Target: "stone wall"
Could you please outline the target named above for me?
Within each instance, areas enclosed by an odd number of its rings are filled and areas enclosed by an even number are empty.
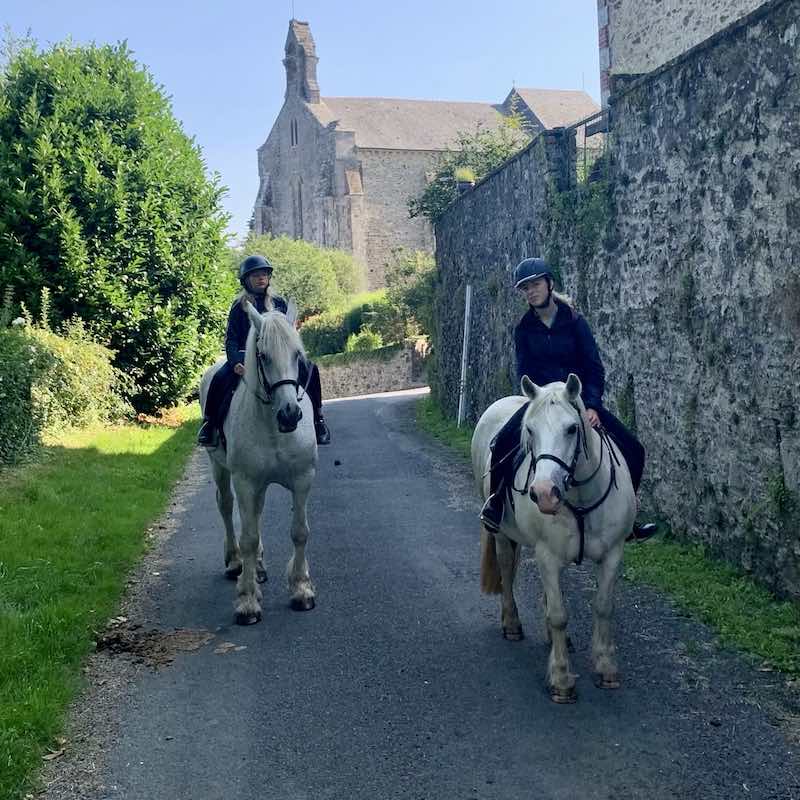
[[[762,5],[765,0],[605,0],[608,16],[608,45],[610,49],[610,73],[640,74],[649,72],[683,53]]]
[[[452,414],[457,402],[464,282],[475,284],[467,409],[471,420],[510,385],[511,328],[524,309],[508,290],[508,268],[525,255],[542,254],[558,260],[568,289],[574,292],[596,335],[608,371],[607,404],[634,423],[648,452],[643,498],[650,509],[668,518],[676,534],[705,543],[779,592],[800,597],[800,430],[797,411],[800,400],[800,149],[800,0],[771,0],[746,20],[612,97],[610,190],[592,195],[604,204],[608,222],[594,248],[587,250],[578,216],[555,237],[554,217],[586,199],[586,189],[547,193],[547,171],[567,186],[571,176],[558,174],[567,159],[535,146],[459,201],[436,228],[444,320],[439,331],[437,389]]]
[[[433,252],[433,231],[427,219],[423,217],[410,218],[408,212],[408,200],[422,193],[426,184],[426,173],[433,170],[440,154],[436,152],[359,148],[365,193],[367,253],[367,272],[368,288],[373,289],[385,286],[385,266],[392,261],[392,250],[400,248]]]
[[[324,399],[331,399],[415,388],[425,386],[427,382],[425,371],[425,350],[418,345],[392,346],[365,353],[324,356],[318,360]]]

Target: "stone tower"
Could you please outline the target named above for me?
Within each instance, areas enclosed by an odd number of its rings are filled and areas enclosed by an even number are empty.
[[[295,20],[291,20],[285,46],[285,57],[283,61],[286,72],[286,91],[285,98],[298,97],[308,103],[315,104],[320,103],[320,94],[317,79],[317,67],[318,59],[316,55],[315,43],[308,23]]]

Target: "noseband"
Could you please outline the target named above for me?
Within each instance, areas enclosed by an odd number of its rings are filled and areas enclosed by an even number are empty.
[[[272,383],[268,380],[265,369],[266,354],[256,351],[256,359],[259,384],[263,392],[263,396],[257,392],[253,392],[259,400],[266,405],[271,405],[274,391],[283,385],[291,385],[295,387],[297,401],[300,402],[307,392],[307,388],[311,378],[311,369],[308,370],[308,375],[305,385],[301,385],[298,379],[282,379]]]

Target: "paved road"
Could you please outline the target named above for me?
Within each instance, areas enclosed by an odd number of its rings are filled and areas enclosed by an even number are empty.
[[[414,430],[412,395],[332,402],[327,409],[335,445],[322,449],[319,475],[310,506],[312,537],[308,552],[318,591],[317,609],[305,614],[290,611],[282,573],[289,555],[288,495],[277,487],[268,493],[265,544],[270,581],[265,587],[263,623],[243,629],[232,624],[233,585],[222,578],[220,527],[205,461],[161,560],[163,571],[150,588],[151,626],[211,630],[215,640],[160,670],[141,669],[109,713],[108,736],[98,763],[103,789],[91,797],[133,800],[400,800],[533,799],[800,798],[797,752],[777,719],[785,681],[777,675],[758,672],[733,655],[718,651],[706,630],[680,616],[666,601],[648,590],[623,584],[618,603],[618,641],[625,684],[619,692],[600,691],[591,684],[588,653],[590,571],[571,570],[569,604],[580,702],[573,706],[554,706],[542,687],[546,653],[536,598],[535,567],[525,560],[517,597],[527,638],[519,643],[504,642],[499,633],[499,600],[479,596],[477,505],[464,463]],[[224,641],[247,649],[214,652]]]

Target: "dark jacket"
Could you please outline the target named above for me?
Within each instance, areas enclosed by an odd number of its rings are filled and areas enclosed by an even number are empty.
[[[250,326],[250,320],[238,299],[230,309],[226,333],[225,347],[227,359],[231,366],[244,362],[246,342]],[[281,297],[273,294],[272,298],[274,309],[286,314],[288,309],[288,303]],[[257,311],[264,314],[265,306],[265,296],[256,294],[254,304]]]
[[[519,379],[525,374],[536,384],[543,385],[556,381],[565,381],[571,371],[580,378],[582,386],[582,396],[585,406],[597,410],[601,408],[605,379],[605,373],[595,340],[585,319],[567,304],[556,299],[557,311],[551,327],[547,327],[532,308],[527,311],[514,330],[517,368]]]

